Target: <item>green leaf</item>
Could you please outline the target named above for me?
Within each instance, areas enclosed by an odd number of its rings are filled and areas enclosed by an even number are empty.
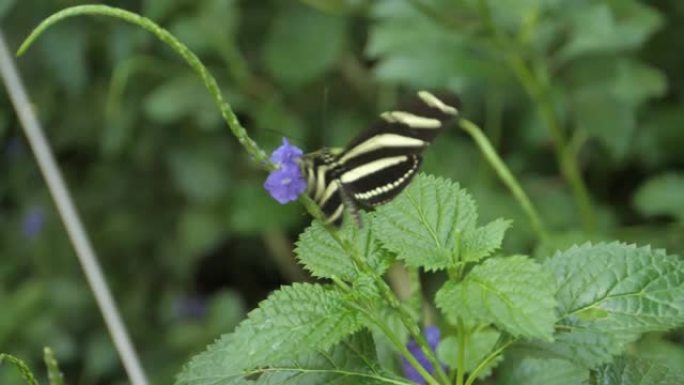
[[[596,375],[596,384],[607,385],[678,385],[684,383],[684,374],[679,370],[667,367],[655,361],[648,360],[631,357],[620,357],[610,364],[605,365],[597,370]]]
[[[7,13],[13,8],[16,2],[16,0],[0,0],[0,20],[4,18]]]
[[[490,255],[500,248],[506,231],[511,226],[511,221],[501,219],[497,219],[484,226],[471,231],[465,232],[461,240],[462,244],[461,258],[465,261],[470,262],[474,262]]]
[[[331,287],[312,284],[294,284],[276,291],[260,304],[258,308],[249,313],[248,318],[240,324],[234,333],[225,335],[204,352],[193,358],[177,378],[177,384],[209,385],[222,381],[228,384],[237,384],[244,383],[243,377],[251,370],[276,364],[287,358],[308,352],[327,349],[361,328],[361,322],[357,312],[346,305],[347,298],[340,292]]]
[[[199,203],[209,203],[216,202],[223,198],[228,190],[229,182],[229,178],[225,170],[219,162],[219,155],[214,155],[208,146],[204,145],[203,150],[196,149],[192,150],[183,150],[179,149],[168,154],[168,163],[175,183],[181,192],[182,191],[189,200]]]
[[[618,159],[624,157],[632,141],[632,137],[637,124],[636,116],[638,107],[650,98],[663,95],[666,89],[665,77],[661,72],[643,63],[633,59],[594,58],[575,61],[565,76],[571,105],[575,115],[578,127],[599,139]]]
[[[217,244],[225,234],[225,227],[221,215],[214,210],[201,209],[203,208],[195,206],[191,206],[182,211],[178,222],[178,239],[183,246],[182,254],[187,255],[197,255],[206,251]]]
[[[341,54],[344,47],[346,26],[344,18],[331,16],[296,3],[291,5],[283,5],[270,30],[265,45],[263,56],[266,68],[273,77],[285,86],[297,87],[315,79],[330,70],[337,61]]]
[[[87,57],[88,41],[87,37],[77,23],[67,24],[55,29],[44,37],[44,57],[43,59],[53,75],[67,92],[67,96],[74,97],[82,93],[88,85],[91,68],[88,64]]]
[[[589,244],[574,247],[559,253],[545,261],[545,267],[554,273],[559,286],[557,296],[561,321],[557,326],[556,341],[552,344],[538,343],[540,347],[556,355],[590,367],[609,361],[612,355],[619,353],[627,343],[633,341],[644,332],[664,330],[684,325],[684,264],[677,256],[667,255],[663,250],[654,250],[649,247],[638,247],[615,242],[608,244],[603,243],[595,245]]]
[[[572,36],[559,55],[565,60],[583,55],[613,53],[619,51],[638,47],[661,26],[661,17],[656,11],[649,7],[633,0],[625,0],[619,3],[607,3],[601,2],[588,6],[578,7],[570,16],[571,20],[570,25]]]
[[[263,235],[265,230],[279,229],[280,230],[290,228],[299,224],[304,212],[299,206],[293,204],[283,205],[274,200],[266,191],[263,186],[263,180],[241,180],[238,187],[231,192],[230,205],[225,209],[229,227],[234,233],[245,235]]]
[[[672,368],[680,367],[684,361],[684,347],[681,343],[671,340],[666,333],[649,333],[634,344],[633,348],[638,357],[655,361]]]
[[[337,242],[326,228],[315,220],[300,236],[297,242],[295,252],[299,261],[316,277],[325,278],[337,277],[350,282],[358,278],[358,272],[351,257],[343,247]],[[379,247],[371,230],[373,217],[361,212],[363,227],[359,228],[350,220],[346,220],[338,235],[343,239],[350,240],[350,244],[363,260],[367,262],[379,276],[383,274],[389,266],[391,259],[387,252]]]
[[[467,339],[465,355],[465,371],[469,373],[473,371],[488,354],[492,352],[500,336],[500,332],[490,328],[478,330],[468,335]],[[456,369],[458,360],[458,347],[459,341],[457,336],[449,336],[440,342],[437,348],[437,353],[440,360],[452,369]],[[494,367],[502,360],[499,356],[497,359],[491,361],[484,370],[480,374],[479,378],[483,378],[489,375]]]
[[[154,89],[144,100],[144,108],[148,117],[154,122],[166,125],[178,122],[191,117],[198,125],[207,130],[215,130],[221,127],[220,116],[217,112],[210,95],[193,74],[173,78]]]
[[[637,60],[626,59],[617,61],[617,65],[612,86],[610,90],[613,95],[630,106],[636,107],[651,98],[663,96],[667,88],[667,80],[664,74],[658,69]]]
[[[411,3],[393,0],[375,1],[371,14],[375,21],[370,29],[366,55],[379,60],[374,71],[379,79],[390,82],[406,83],[417,88],[449,88],[465,89],[482,81],[491,82],[506,78],[506,74],[501,72],[493,58],[482,55],[482,43],[447,27],[427,16]],[[443,2],[443,6],[436,9],[442,15],[464,15],[460,10],[454,11],[456,5],[452,2]]]
[[[681,222],[684,222],[684,206],[683,202],[684,192],[684,174],[672,173],[667,173],[652,178],[641,185],[635,196],[634,201],[635,205],[642,214],[649,215],[667,215],[673,217]]]
[[[514,256],[505,258],[492,258],[477,266],[460,282],[448,281],[436,294],[436,304],[446,315],[451,322],[455,322],[459,318],[485,323],[491,323],[515,336],[550,340],[553,333],[553,325],[557,319],[554,309],[556,302],[554,298],[556,286],[552,275],[535,262],[524,256]]]
[[[445,179],[419,174],[405,191],[390,203],[379,208],[373,223],[373,229],[378,239],[386,249],[395,253],[411,267],[423,267],[428,270],[444,269],[456,266],[466,260],[476,260],[488,256],[500,245],[503,233],[508,225],[506,221],[496,221],[482,228],[476,228],[477,216],[476,205],[470,196],[456,184]]]
[[[305,354],[294,359],[289,359],[263,370],[257,369],[254,374],[263,373],[255,383],[257,385],[280,385],[285,384],[310,385],[333,384],[343,383],[363,385],[398,384],[409,385],[413,383],[401,379],[383,370],[377,362],[377,355],[372,336],[368,332],[358,333],[329,350]]]
[[[589,370],[578,366],[569,361],[560,359],[536,357],[519,357],[516,355],[507,356],[498,373],[502,381],[499,385],[517,385],[521,384],[530,385],[585,385],[589,379]]]
[[[177,19],[169,29],[177,37],[182,41],[197,55],[210,54],[214,51],[225,52],[228,46],[235,44],[233,40],[240,20],[240,11],[236,0],[208,0],[196,3],[194,15],[184,11],[185,17]]]

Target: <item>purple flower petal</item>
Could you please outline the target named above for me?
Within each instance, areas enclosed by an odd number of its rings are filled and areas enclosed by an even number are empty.
[[[407,344],[407,348],[424,369],[429,373],[434,373],[434,368],[422,351],[417,343],[412,338]],[[425,380],[418,372],[405,358],[402,358],[402,364],[404,373],[407,379],[408,379],[419,385],[425,385]],[[431,349],[435,351],[440,340],[440,331],[438,327],[434,326],[428,326],[424,332],[425,337]]]
[[[283,138],[283,141],[280,147],[279,147],[272,153],[270,158],[272,162],[281,165],[289,165],[296,164],[297,160],[303,155],[303,151],[297,147],[290,144],[286,138]]]
[[[279,168],[269,174],[264,184],[264,188],[269,192],[272,197],[280,203],[284,204],[297,199],[307,188],[306,182],[302,175],[298,161],[303,154],[302,150],[290,144],[284,137],[283,142],[271,155],[271,159]]]

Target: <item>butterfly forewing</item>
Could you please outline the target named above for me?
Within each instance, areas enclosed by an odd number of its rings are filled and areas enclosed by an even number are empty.
[[[367,130],[361,133],[339,154],[335,156],[325,150],[318,153],[309,154],[304,158],[303,167],[308,183],[308,193],[322,209],[329,223],[339,225],[342,220],[345,206],[354,214],[357,206],[372,207],[385,203],[397,196],[409,183],[418,170],[422,161],[421,154],[425,149],[444,128],[445,124],[457,115],[456,102],[446,102],[425,91],[419,91],[417,100],[399,110],[382,113],[380,119]]]

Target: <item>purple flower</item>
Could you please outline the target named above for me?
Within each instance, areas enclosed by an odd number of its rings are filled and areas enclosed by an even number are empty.
[[[307,187],[306,182],[302,176],[298,161],[303,155],[302,150],[290,144],[285,137],[283,143],[271,154],[271,161],[277,165],[278,169],[270,173],[264,185],[264,187],[276,201],[282,204],[295,200],[305,191]]]
[[[22,230],[24,237],[30,240],[35,240],[41,231],[43,227],[45,221],[44,212],[43,208],[39,206],[32,206],[24,216],[22,222]]]
[[[203,297],[195,295],[184,295],[176,298],[173,305],[174,312],[176,316],[182,319],[186,319],[201,320],[206,316],[208,309],[207,301]]]
[[[407,344],[407,348],[415,358],[427,372],[434,373],[434,368],[422,351],[420,347],[412,338]],[[402,358],[402,365],[406,378],[420,385],[425,385],[425,380],[411,364],[404,358]],[[424,332],[425,337],[431,349],[435,351],[440,340],[440,331],[438,327],[434,326],[428,326]]]
[[[23,152],[23,145],[20,138],[17,136],[12,136],[7,142],[5,146],[5,155],[8,159],[12,161],[17,159]]]

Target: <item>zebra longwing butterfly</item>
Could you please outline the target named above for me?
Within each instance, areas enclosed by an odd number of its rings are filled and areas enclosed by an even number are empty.
[[[445,124],[458,115],[457,101],[443,100],[426,91],[418,91],[416,100],[401,110],[384,112],[376,122],[367,130],[359,134],[344,150],[336,152],[326,149],[305,155],[301,161],[302,172],[307,182],[307,193],[321,208],[326,217],[326,223],[338,226],[342,223],[345,206],[351,213],[360,226],[359,208],[370,208],[386,203],[398,195],[409,183],[417,172],[422,162],[422,153],[442,130]]]

